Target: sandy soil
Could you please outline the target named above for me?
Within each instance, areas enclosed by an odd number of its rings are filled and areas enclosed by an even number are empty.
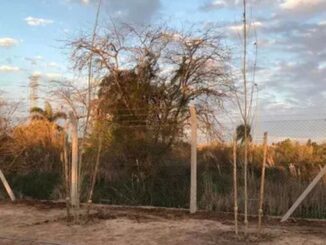
[[[174,245],[221,244],[308,244],[326,244],[326,226],[324,222],[293,222],[281,225],[275,220],[265,221],[264,231],[261,236],[256,235],[255,223],[252,219],[248,238],[241,235],[239,239],[233,235],[233,228],[232,217],[203,213],[191,216],[184,211],[161,209],[126,208],[107,206],[97,206],[92,215],[92,219],[88,222],[78,225],[67,224],[65,217],[65,210],[63,205],[53,205],[49,203],[21,203],[13,204],[0,202],[0,244],[12,245],[30,244],[75,245],[122,244],[143,245],[170,244]]]

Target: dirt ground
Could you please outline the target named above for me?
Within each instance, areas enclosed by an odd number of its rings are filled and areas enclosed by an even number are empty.
[[[11,245],[34,244],[63,245],[81,245],[86,244],[90,245],[111,244],[154,245],[158,244],[187,245],[208,244],[294,244],[326,244],[326,222],[293,221],[281,225],[278,220],[273,219],[265,220],[263,233],[259,237],[256,233],[256,220],[250,220],[249,236],[245,238],[241,233],[239,238],[234,236],[232,216],[223,214],[223,215],[201,212],[195,215],[190,215],[184,210],[140,208],[117,207],[96,205],[89,221],[80,220],[82,224],[76,225],[68,224],[65,218],[65,209],[64,204],[21,202],[14,204],[0,201],[0,244]]]

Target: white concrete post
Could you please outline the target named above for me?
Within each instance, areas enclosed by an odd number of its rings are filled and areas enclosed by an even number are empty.
[[[258,228],[259,234],[261,231],[261,227],[263,211],[264,196],[265,184],[265,174],[266,164],[268,144],[267,139],[268,141],[268,134],[266,131],[264,134],[263,152],[263,156],[262,171],[261,175],[260,194],[259,200],[258,219]]]
[[[78,146],[78,121],[75,115],[71,112],[70,115],[71,127],[72,147],[71,168],[71,188],[70,192],[71,198],[71,205],[74,207],[78,207],[79,202],[78,197]]]
[[[287,220],[295,210],[301,203],[305,198],[311,191],[324,175],[325,175],[326,171],[326,164],[319,173],[308,186],[305,190],[298,198],[295,202],[283,217],[282,216],[281,222],[283,222]]]
[[[197,210],[197,123],[196,110],[194,106],[190,106],[191,122],[191,165],[190,192],[190,213],[195,213]]]
[[[2,171],[0,169],[0,178],[9,196],[11,200],[11,201],[15,201],[15,199],[16,201],[15,196],[5,177]]]
[[[237,175],[237,137],[236,130],[233,137],[233,182],[234,208],[234,212],[235,230],[235,234],[238,235],[238,200]]]

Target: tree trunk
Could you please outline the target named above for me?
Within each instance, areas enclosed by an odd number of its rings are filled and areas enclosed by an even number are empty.
[[[103,141],[103,136],[101,135],[99,135],[98,148],[96,159],[95,168],[93,173],[92,178],[91,186],[88,198],[87,215],[88,217],[90,213],[90,210],[92,202],[93,193],[96,181],[98,171],[100,163],[100,157],[102,149]]]
[[[247,95],[247,83],[246,74],[247,70],[246,66],[247,50],[247,30],[246,9],[246,0],[243,0],[243,74],[244,96],[244,119],[243,117],[245,130],[244,141],[244,215],[245,233],[247,233],[248,227],[248,188],[247,184],[248,184],[247,180],[248,170],[247,171],[248,165],[248,132],[247,128],[248,124],[248,116]]]
[[[67,141],[68,136],[67,133],[68,123],[66,122],[63,138],[63,164],[64,170],[65,186],[66,202],[67,220],[71,219],[70,218],[70,200],[69,195],[70,197],[69,186],[70,186],[69,179],[69,168],[68,149],[68,139]]]

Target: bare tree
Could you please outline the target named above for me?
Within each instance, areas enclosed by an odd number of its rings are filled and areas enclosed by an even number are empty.
[[[2,97],[3,92],[0,91],[0,139],[7,134],[8,134],[14,123],[14,115],[17,111],[19,104],[19,102],[10,102],[6,101],[6,99]]]
[[[92,82],[93,77],[92,73],[93,65],[92,55],[89,60],[88,66],[87,87],[85,88],[76,86],[72,81],[68,81],[56,83],[60,85],[55,91],[55,94],[69,106],[70,110],[70,124],[72,128],[72,150],[71,165],[72,169],[70,173],[67,168],[68,164],[67,159],[67,149],[66,136],[64,140],[64,153],[65,179],[67,185],[71,184],[70,191],[71,198],[69,200],[67,195],[67,215],[69,220],[70,212],[69,206],[73,202],[74,212],[75,222],[78,222],[81,188],[81,184],[83,181],[82,171],[83,159],[83,148],[88,132],[91,113],[93,109],[92,98],[93,91],[96,87]],[[92,45],[94,45],[102,0],[99,0],[96,15],[96,17],[92,34]],[[80,117],[84,119],[83,127],[79,128],[79,121]],[[78,134],[79,130],[83,132],[80,143]],[[71,181],[69,181],[69,172],[71,176]],[[95,167],[95,176],[97,171]],[[68,194],[68,185],[66,191]]]
[[[16,124],[20,122],[19,118],[15,116],[17,116],[17,110],[20,104],[20,102],[9,102],[3,97],[4,92],[0,91],[0,155],[9,155],[16,156],[9,165],[10,166],[15,162],[18,157],[22,152],[22,150],[10,143],[8,144],[12,131],[12,130]]]
[[[95,130],[92,126],[94,121],[99,120],[109,121],[121,125],[125,123],[129,125],[130,120],[116,120],[116,111],[121,109],[126,113],[133,116],[136,123],[151,129],[153,142],[164,142],[169,148],[181,134],[189,116],[188,106],[190,101],[195,100],[198,109],[197,113],[201,123],[209,128],[217,124],[215,114],[217,108],[222,108],[224,99],[228,97],[231,87],[230,81],[225,68],[225,63],[228,58],[228,52],[221,44],[221,35],[210,28],[197,30],[193,29],[186,32],[181,32],[162,26],[135,27],[130,25],[112,23],[109,28],[97,28],[101,1],[98,10],[93,33],[89,35],[84,35],[77,39],[69,42],[67,46],[72,49],[71,59],[75,68],[80,74],[87,73],[87,87],[72,81],[58,82],[55,93],[65,104],[79,122],[80,146],[78,163],[79,167],[79,194],[81,190],[80,182],[83,178],[83,148],[90,133]],[[91,167],[91,186],[87,201],[91,202],[102,149],[102,138],[99,137],[98,148],[95,167]],[[100,83],[98,88],[93,82],[95,76]],[[100,119],[95,115],[98,110],[102,111]],[[98,90],[98,98],[91,97]]]
[[[156,125],[155,132],[156,140],[164,138],[160,133],[165,125],[173,123],[185,123],[189,117],[188,106],[189,101],[196,100],[199,118],[202,125],[216,125],[216,103],[221,109],[223,100],[230,90],[230,83],[224,67],[229,55],[220,42],[220,34],[209,28],[202,30],[191,30],[187,32],[180,32],[163,26],[155,27],[149,26],[140,28],[124,24],[120,24],[118,28],[114,25],[110,29],[105,28],[101,30],[102,35],[97,35],[95,39],[91,36],[83,36],[69,43],[73,50],[72,58],[75,62],[75,68],[81,71],[86,68],[89,63],[90,59],[94,59],[94,67],[98,74],[103,74],[100,92],[100,104],[106,113],[111,114],[119,107],[131,114],[135,114],[136,110],[144,110],[149,116],[146,121]],[[133,82],[138,83],[139,87],[143,87],[145,100],[134,101],[130,86]],[[175,137],[167,137],[168,145],[173,144]],[[138,118],[134,115],[137,120],[146,120],[143,118]],[[172,127],[168,130],[179,130]]]
[[[256,88],[255,77],[257,61],[257,49],[258,51],[256,31],[255,32],[255,53],[253,69],[253,79],[248,81],[248,67],[247,63],[248,55],[248,33],[247,10],[247,1],[243,0],[242,36],[242,45],[243,51],[241,75],[242,73],[242,85],[236,86],[235,91],[236,102],[239,110],[242,122],[241,127],[243,128],[242,145],[244,149],[244,154],[243,158],[244,170],[243,177],[244,175],[244,214],[245,234],[248,230],[248,183],[247,179],[248,175],[248,160],[249,146],[251,141],[251,137],[250,132],[252,120],[252,112],[254,91]]]
[[[234,214],[235,230],[235,234],[238,235],[238,198],[237,179],[237,135],[235,131],[233,138],[233,182],[234,200]]]
[[[69,121],[65,126],[63,145],[63,158],[65,169],[65,177],[66,185],[70,185],[65,192],[70,193],[69,201],[67,201],[67,215],[70,216],[70,211],[69,206],[71,205],[73,213],[74,222],[78,222],[79,216],[80,194],[83,177],[81,167],[81,157],[83,150],[82,148],[85,141],[87,129],[89,122],[87,119],[91,114],[92,104],[88,104],[88,92],[89,88],[88,86],[84,87],[76,82],[67,80],[68,81],[53,81],[53,95],[57,97],[60,103],[69,113]],[[66,138],[70,130],[72,150],[68,152],[67,145],[68,143]],[[71,153],[71,158],[67,157],[68,153],[69,152]],[[68,165],[72,169],[68,171]],[[70,164],[66,161],[70,159]]]
[[[243,76],[244,98],[244,111],[243,118],[245,130],[244,137],[244,170],[244,220],[246,232],[247,232],[248,226],[248,199],[247,180],[248,154],[248,142],[247,138],[248,134],[247,130],[248,120],[248,114],[247,85],[247,79],[246,75],[247,71],[246,63],[247,55],[247,30],[246,9],[246,0],[243,0],[243,9],[244,7],[243,14],[243,72]]]

